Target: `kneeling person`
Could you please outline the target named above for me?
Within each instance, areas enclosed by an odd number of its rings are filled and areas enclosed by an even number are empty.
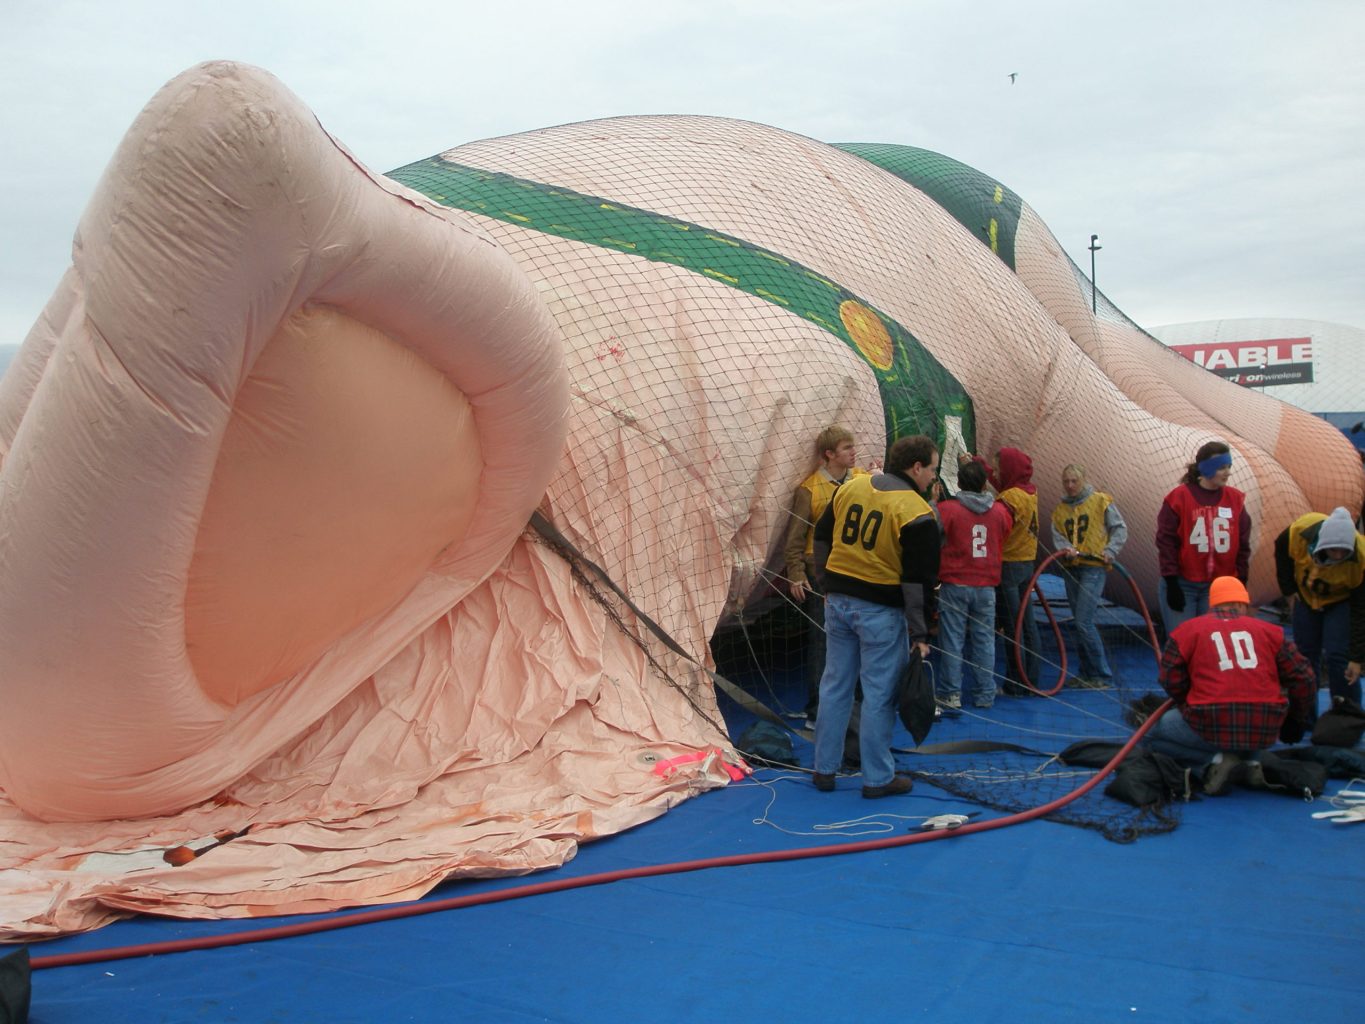
[[[1256,786],[1261,783],[1259,753],[1278,741],[1297,742],[1304,733],[1316,684],[1314,669],[1278,626],[1249,615],[1250,597],[1238,578],[1223,575],[1213,580],[1209,590],[1210,612],[1179,624],[1172,632],[1162,656],[1158,679],[1177,706],[1164,714],[1147,737],[1148,746],[1202,773],[1203,790],[1209,795],[1223,795],[1234,781]]]
[[[933,509],[921,495],[933,483],[940,457],[935,443],[925,436],[901,438],[889,450],[885,473],[853,478],[839,487],[816,525],[814,540],[817,575],[826,596],[826,660],[821,682],[815,743],[814,784],[823,791],[831,790],[843,756],[845,735],[857,683],[861,681],[863,696],[859,733],[864,797],[871,798],[910,792],[911,779],[896,775],[890,746],[895,717],[894,691],[908,660],[910,642],[924,655],[928,653],[927,621],[939,564],[939,527]]]

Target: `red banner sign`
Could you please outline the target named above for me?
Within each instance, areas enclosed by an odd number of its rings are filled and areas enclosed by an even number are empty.
[[[1207,343],[1169,346],[1176,352],[1208,370],[1245,386],[1262,387],[1313,382],[1312,339],[1308,337],[1244,341]]]

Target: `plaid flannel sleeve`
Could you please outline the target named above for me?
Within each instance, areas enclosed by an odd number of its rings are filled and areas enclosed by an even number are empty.
[[[1162,653],[1158,678],[1161,685],[1177,705],[1184,705],[1189,689],[1189,678],[1187,666],[1177,644],[1174,639],[1169,639]]]
[[[1286,639],[1277,653],[1277,665],[1280,680],[1289,702],[1288,717],[1305,724],[1308,722],[1317,688],[1317,673],[1312,665],[1290,640]]]

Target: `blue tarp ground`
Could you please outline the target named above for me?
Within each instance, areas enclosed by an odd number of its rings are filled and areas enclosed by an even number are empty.
[[[670,875],[259,945],[41,972],[34,977],[34,1022],[271,1022],[743,1020],[830,1021],[1358,1021],[1365,985],[1362,963],[1365,828],[1311,820],[1312,804],[1262,793],[1237,792],[1189,807],[1180,830],[1123,846],[1088,831],[1043,821],[882,852]],[[855,787],[821,795],[802,781],[732,787],[689,802],[652,824],[587,848],[567,870],[575,874],[731,853],[850,841],[789,836],[753,821],[764,816],[792,830],[876,811],[925,816],[962,806],[928,788],[890,805],[860,800]],[[140,920],[34,949],[37,954],[212,933],[239,926]],[[438,896],[496,886],[480,883],[446,887]]]
[[[1152,1022],[1359,1021],[1365,992],[1365,824],[1341,826],[1309,817],[1327,804],[1238,790],[1188,805],[1177,830],[1121,846],[1085,829],[1041,821],[890,850],[654,877],[275,942],[36,973],[33,1018],[36,1024],[211,1021],[274,1022],[744,1020],[792,1022],[1148,1021]],[[981,810],[926,784],[897,800],[863,801],[855,779],[841,780],[834,794],[818,794],[805,779],[762,770],[757,780],[690,800],[654,823],[586,847],[566,869],[536,877],[443,886],[432,899],[517,886],[531,881],[733,854],[853,843],[862,838],[811,834],[817,826],[878,813],[892,834],[903,834],[926,815]],[[34,948],[35,955],[237,931],[249,925],[138,920]]]

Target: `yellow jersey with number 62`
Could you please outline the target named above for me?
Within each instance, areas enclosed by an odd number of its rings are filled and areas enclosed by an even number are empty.
[[[1053,511],[1052,520],[1054,526],[1086,560],[1097,564],[1103,562],[1103,553],[1109,539],[1105,521],[1105,514],[1112,501],[1111,496],[1095,490],[1085,500],[1072,504],[1060,502]]]

